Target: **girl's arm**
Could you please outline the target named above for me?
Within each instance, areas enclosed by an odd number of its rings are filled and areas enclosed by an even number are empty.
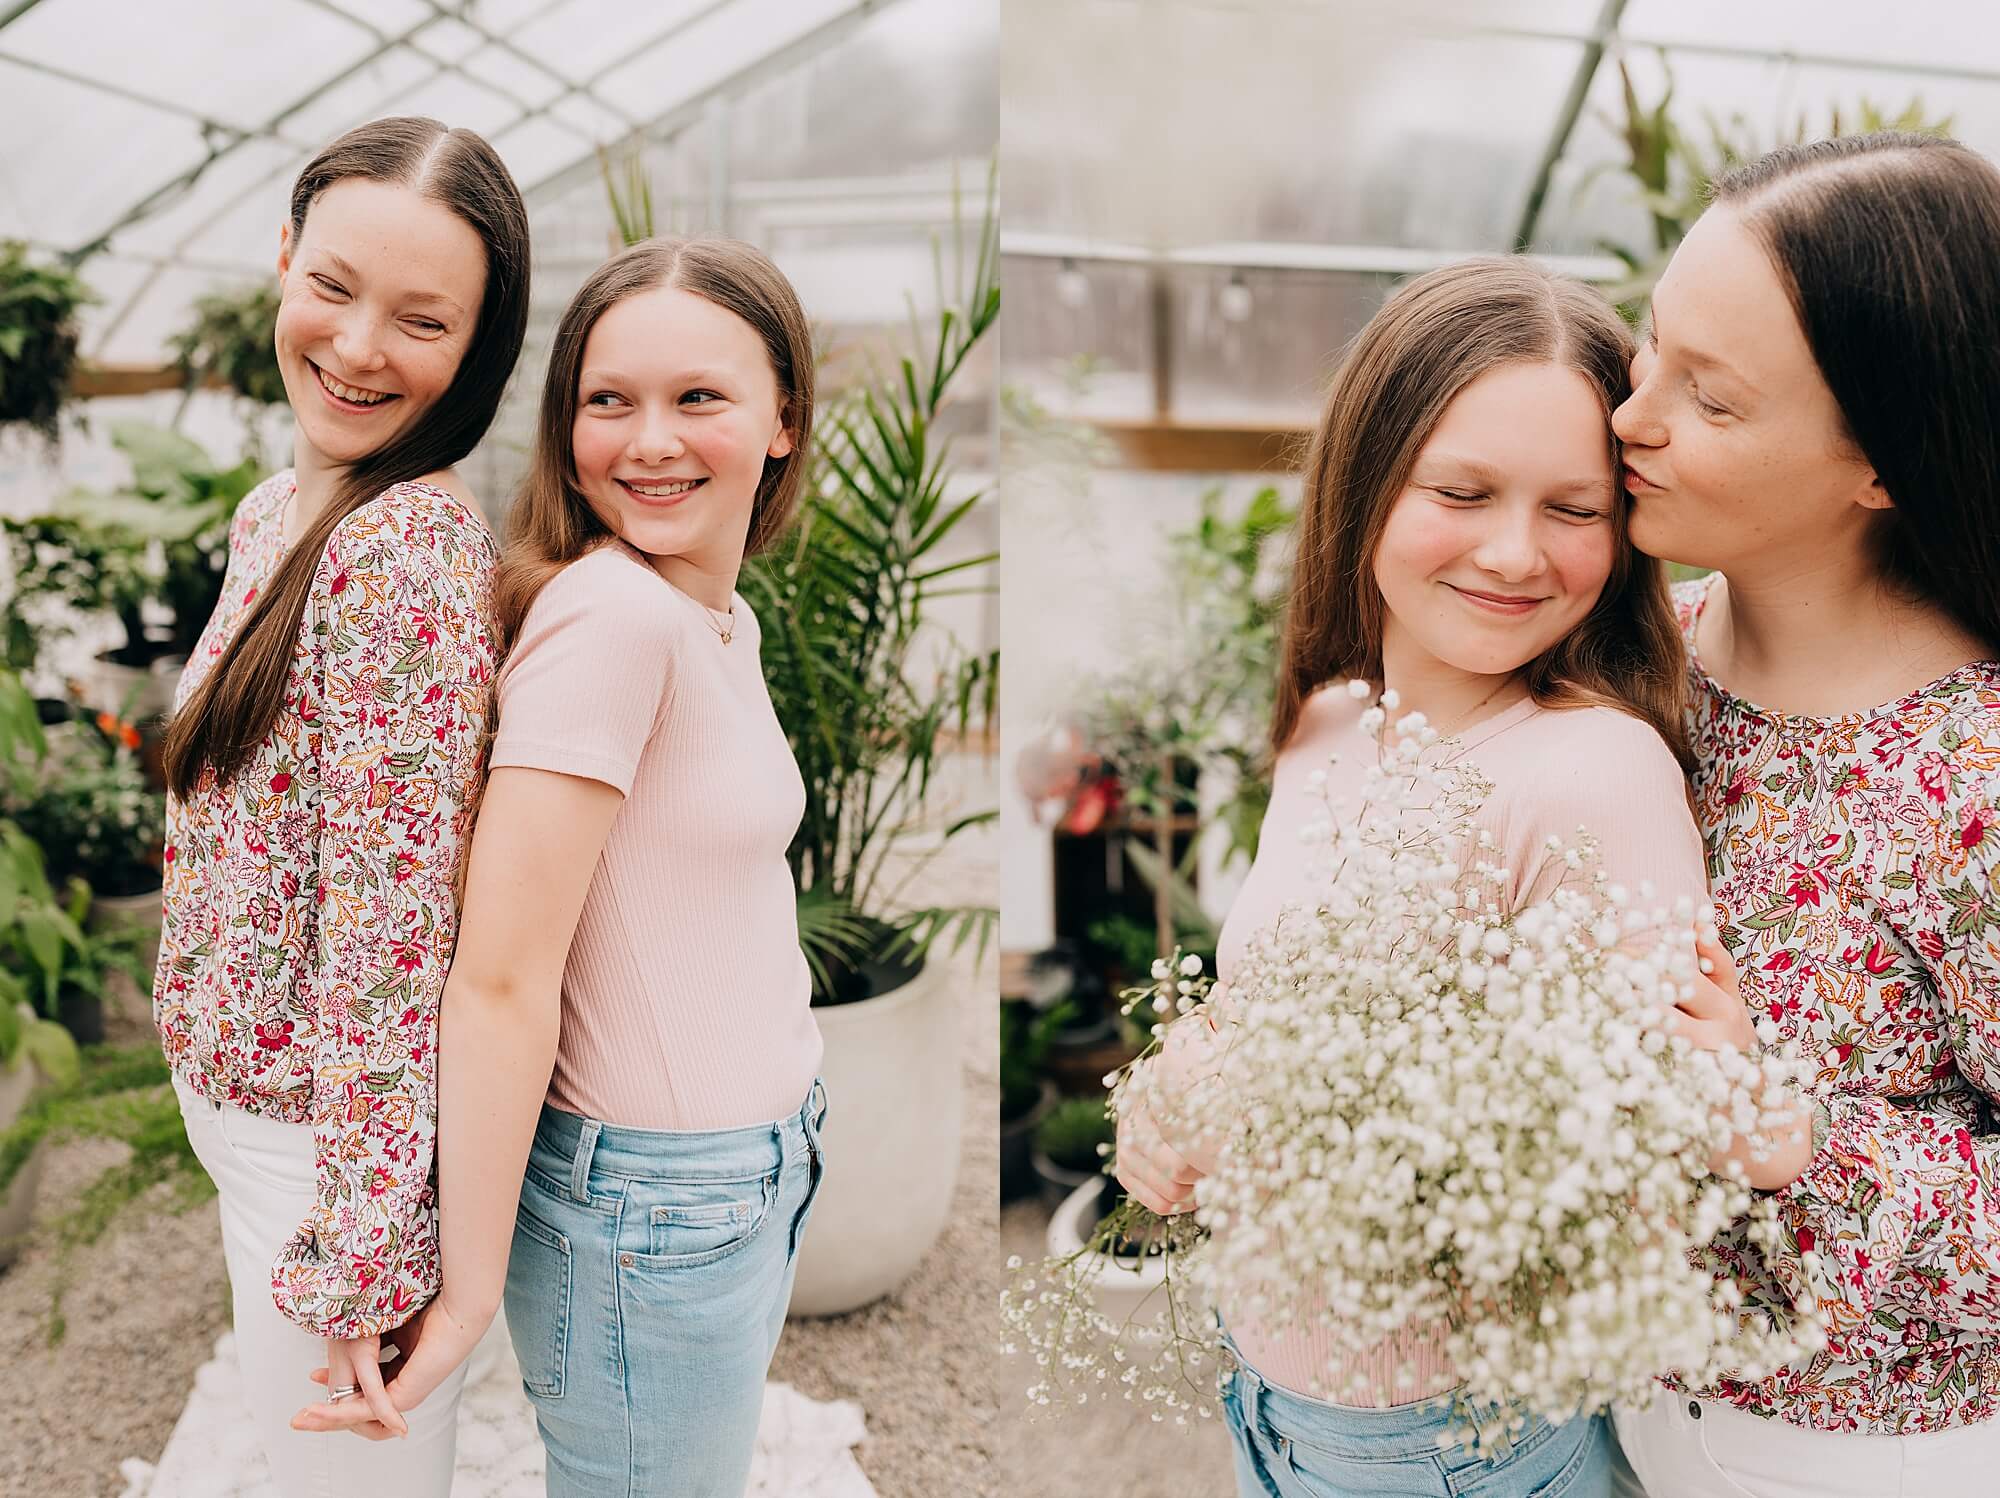
[[[385,1392],[398,1412],[416,1408],[471,1353],[500,1307],[527,1155],[551,1077],[560,1029],[562,979],[571,940],[613,820],[625,801],[620,790],[603,782],[542,770],[508,767],[492,772],[473,839],[459,943],[445,991],[440,1031],[439,1214],[443,1287],[407,1336],[395,1338],[407,1354]],[[312,1405],[293,1420],[296,1429],[320,1431],[354,1427],[373,1437],[389,1434],[369,1402]],[[365,1350],[353,1356],[365,1390],[369,1362]]]

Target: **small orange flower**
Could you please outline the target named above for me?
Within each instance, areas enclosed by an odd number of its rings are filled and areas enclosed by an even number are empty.
[[[111,712],[100,712],[97,716],[95,722],[99,730],[109,736],[118,733],[119,721]]]
[[[129,749],[136,750],[140,747],[142,740],[139,730],[134,726],[128,723],[120,725],[119,734],[121,742]]]

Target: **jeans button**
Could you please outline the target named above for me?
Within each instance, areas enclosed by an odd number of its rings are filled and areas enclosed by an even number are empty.
[[[1701,1418],[1701,1409],[1698,1401],[1690,1400],[1688,1403],[1688,1411],[1691,1418],[1698,1420]]]
[[[622,1267],[632,1267],[634,1263],[634,1257],[630,1252],[620,1254],[620,1263]]]

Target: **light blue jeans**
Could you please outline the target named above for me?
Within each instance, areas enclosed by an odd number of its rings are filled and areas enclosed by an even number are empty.
[[[825,1091],[817,1081],[799,1111],[775,1123],[713,1131],[652,1131],[615,1126],[545,1107],[530,1152],[508,1268],[505,1302],[510,1332],[546,1451],[549,1498],[632,1498],[663,1493],[685,1498],[739,1498],[747,1484],[766,1372],[783,1326],[800,1238],[823,1174],[819,1133],[825,1116]]]
[[[1601,1416],[1553,1425],[1534,1419],[1505,1457],[1484,1461],[1466,1448],[1439,1449],[1438,1436],[1452,1425],[1450,1397],[1382,1409],[1335,1405],[1267,1384],[1239,1358],[1223,1378],[1222,1401],[1234,1448],[1237,1485],[1240,1498],[1526,1498],[1610,1498],[1614,1446],[1608,1422]]]

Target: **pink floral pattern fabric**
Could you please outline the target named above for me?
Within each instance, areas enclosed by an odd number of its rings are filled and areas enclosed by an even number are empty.
[[[226,787],[208,770],[190,798],[168,800],[163,936],[152,1007],[167,1058],[178,1076],[206,1097],[314,1129],[319,1197],[272,1267],[274,1302],[295,1323],[322,1336],[363,1336],[404,1324],[439,1288],[434,1181],[437,1010],[456,935],[456,879],[483,770],[496,659],[490,607],[497,548],[482,518],[442,488],[411,482],[385,491],[337,526],[316,569],[278,722],[242,772]],[[223,595],[179,686],[179,706],[207,673],[282,558],[282,516],[294,488],[290,472],[273,476],[244,499],[233,522]]]
[[[1699,766],[1693,783],[1714,900],[1752,1015],[1768,1016],[1817,1063],[1815,1151],[1805,1172],[1778,1196],[1789,1231],[1784,1250],[1768,1262],[1739,1240],[1724,1240],[1724,1260],[1754,1296],[1813,1297],[1829,1324],[1829,1348],[1817,1357],[1758,1383],[1726,1383],[1713,1393],[1745,1409],[1823,1431],[1907,1434],[1949,1429],[2000,1414],[2000,1140],[1992,1121],[2000,1089],[2000,663],[1974,663],[1878,710],[1825,720],[1777,714],[1732,696],[1703,671],[1693,649],[1693,627],[1710,584],[1698,580],[1675,590],[1693,673],[1692,727]]]

